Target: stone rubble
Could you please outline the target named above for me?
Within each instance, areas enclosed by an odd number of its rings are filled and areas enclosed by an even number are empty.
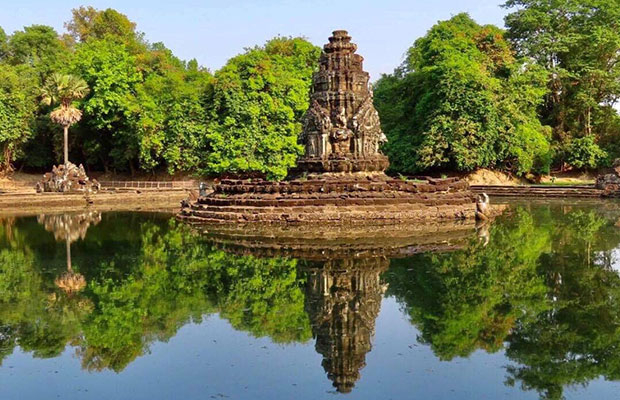
[[[82,164],[77,166],[69,161],[66,173],[64,164],[53,166],[52,172],[45,173],[42,180],[37,183],[35,188],[38,193],[45,192],[80,193],[95,193],[100,190],[100,184],[96,179],[91,180],[87,175]]]

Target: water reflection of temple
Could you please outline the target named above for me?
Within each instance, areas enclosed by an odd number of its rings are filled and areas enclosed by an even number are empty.
[[[381,274],[388,269],[391,258],[400,258],[423,252],[449,251],[461,248],[476,235],[473,223],[463,222],[451,222],[442,224],[386,226],[323,226],[311,225],[297,226],[261,225],[197,227],[198,231],[207,237],[210,242],[231,253],[261,257],[291,257],[299,260],[299,272],[306,277],[305,308],[310,320],[313,335],[316,340],[315,350],[323,357],[322,366],[338,392],[344,393],[351,392],[359,379],[366,362],[366,355],[371,351],[376,319],[379,314],[383,294],[387,287],[382,283]]]
[[[389,258],[366,258],[364,259],[349,259],[329,260],[323,263],[313,263],[307,270],[306,310],[311,320],[313,334],[316,339],[316,349],[323,357],[322,365],[334,386],[339,392],[346,393],[350,392],[360,377],[360,371],[365,365],[366,354],[372,349],[372,341],[375,331],[375,321],[380,311],[381,299],[386,287],[381,283],[380,274],[389,267]]]

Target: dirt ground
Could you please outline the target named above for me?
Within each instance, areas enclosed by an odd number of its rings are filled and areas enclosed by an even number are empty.
[[[464,179],[468,181],[470,185],[500,185],[513,186],[529,183],[524,179],[512,176],[502,172],[485,169],[481,169],[463,176]]]
[[[581,184],[592,184],[596,179],[597,173],[593,172],[573,171],[561,173],[556,173],[549,175],[528,179],[522,178],[512,175],[507,174],[503,172],[486,169],[481,169],[474,172],[461,176],[465,179],[472,185],[500,185],[509,186],[535,184],[552,184],[563,185],[572,184],[576,185]]]

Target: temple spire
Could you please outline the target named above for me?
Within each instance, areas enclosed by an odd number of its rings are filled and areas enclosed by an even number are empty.
[[[363,57],[355,53],[358,46],[351,42],[351,38],[346,30],[335,30],[325,46],[319,61],[319,70],[313,77],[310,107],[304,118],[304,128],[299,140],[305,147],[305,155],[299,162],[298,171],[322,173],[327,172],[383,172],[389,165],[387,157],[381,153],[379,146],[387,140],[381,129],[378,113],[373,105],[372,89],[369,85],[369,74],[363,70]]]

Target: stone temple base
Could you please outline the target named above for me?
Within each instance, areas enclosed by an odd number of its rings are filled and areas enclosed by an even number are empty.
[[[309,173],[344,173],[367,172],[383,172],[389,167],[389,159],[384,154],[376,154],[376,156],[364,158],[340,157],[333,156],[328,158],[304,158],[299,161],[296,169],[292,170],[291,173],[294,176],[299,176],[306,172]]]
[[[193,202],[185,202],[177,218],[196,224],[227,223],[316,223],[353,224],[415,222],[450,220],[475,220],[476,207],[475,196],[470,192],[467,182],[456,179],[430,179],[422,181],[408,181],[392,179],[382,175],[359,176],[352,174],[321,179],[295,180],[276,182],[257,180],[224,180],[214,187],[214,192]]]

